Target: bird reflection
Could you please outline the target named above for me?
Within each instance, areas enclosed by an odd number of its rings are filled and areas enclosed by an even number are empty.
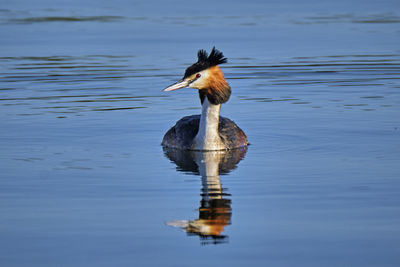
[[[195,174],[201,176],[202,182],[201,199],[199,211],[199,218],[192,220],[178,220],[167,222],[167,225],[181,228],[189,235],[198,235],[201,239],[202,244],[217,244],[227,242],[227,236],[223,234],[225,227],[231,223],[231,214],[232,216],[230,194],[226,193],[226,189],[221,186],[220,174],[226,174],[236,168],[237,164],[244,158],[247,148],[238,149],[226,151],[188,151],[164,148],[164,152],[167,158],[168,158],[177,165],[177,170],[182,172]]]

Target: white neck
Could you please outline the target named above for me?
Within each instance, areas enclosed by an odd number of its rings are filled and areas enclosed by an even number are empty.
[[[199,125],[199,130],[195,138],[194,137],[193,148],[195,150],[218,150],[225,149],[223,145],[218,132],[219,118],[221,104],[215,105],[210,103],[207,98],[205,98],[202,105],[202,112]]]

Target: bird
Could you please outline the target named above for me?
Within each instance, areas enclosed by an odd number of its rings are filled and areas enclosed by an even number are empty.
[[[193,88],[198,90],[200,100],[202,108],[201,115],[196,115],[186,116],[177,121],[175,125],[168,130],[164,136],[161,145],[166,148],[200,151],[208,151],[229,150],[248,147],[249,143],[246,134],[230,119],[220,116],[221,104],[225,103],[229,100],[231,93],[231,88],[225,78],[219,66],[227,62],[227,58],[220,51],[213,47],[209,54],[203,49],[199,50],[197,54],[198,60],[186,69],[183,78],[175,83],[162,90],[168,92],[183,88]]]

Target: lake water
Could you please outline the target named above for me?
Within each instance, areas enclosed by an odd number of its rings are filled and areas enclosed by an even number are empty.
[[[258,266],[400,266],[400,2],[396,0],[318,1],[161,1],[12,1],[2,0],[0,9],[0,266],[243,266],[249,263]],[[215,45],[230,61],[221,67],[233,91],[230,101],[222,106],[222,115],[234,120],[246,133],[252,145],[246,150],[228,154],[212,153],[181,153],[163,150],[160,143],[165,132],[182,116],[201,113],[196,90],[188,89],[162,93],[163,88],[181,78],[186,67],[195,62],[198,48],[209,50]]]

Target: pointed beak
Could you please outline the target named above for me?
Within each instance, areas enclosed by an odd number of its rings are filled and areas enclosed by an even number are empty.
[[[191,82],[187,80],[183,80],[183,79],[165,88],[163,91],[171,91],[183,88],[188,87],[190,83]]]

